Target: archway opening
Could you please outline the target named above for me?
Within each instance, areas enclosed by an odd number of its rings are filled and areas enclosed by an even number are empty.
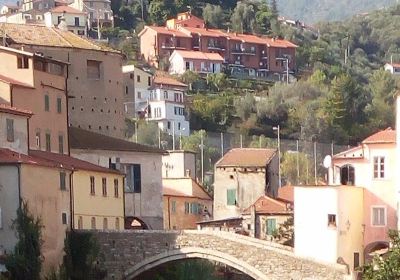
[[[367,245],[364,250],[364,257],[365,263],[369,263],[373,260],[375,256],[383,257],[387,254],[389,247],[389,242],[385,241],[376,241],[378,242],[374,242]]]
[[[130,216],[125,218],[125,224],[124,228],[129,230],[145,230],[149,229],[149,228],[145,222],[137,217],[134,217]]]
[[[135,280],[146,280],[150,279],[169,280],[229,280],[252,280],[255,279],[234,268],[222,263],[199,258],[186,259],[176,260],[164,263],[144,272],[132,279]]]

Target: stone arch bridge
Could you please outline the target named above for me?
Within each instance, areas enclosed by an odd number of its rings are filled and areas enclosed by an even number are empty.
[[[131,280],[143,272],[166,262],[189,258],[201,258],[220,262],[237,269],[255,279],[266,280],[339,280],[348,279],[347,268],[341,265],[330,265],[318,263],[314,261],[297,257],[293,253],[291,248],[270,242],[228,232],[214,231],[197,231],[193,230],[175,231],[139,230],[135,231],[93,231],[100,245],[100,262],[108,271],[107,279],[118,279]]]

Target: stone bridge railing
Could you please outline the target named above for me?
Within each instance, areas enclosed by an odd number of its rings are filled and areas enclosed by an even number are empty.
[[[94,231],[100,246],[102,263],[108,271],[108,279],[132,279],[145,271],[164,263],[175,260],[189,258],[202,258],[221,262],[237,269],[256,279],[269,280],[312,280],[338,280],[348,279],[346,266],[324,264],[295,256],[291,248],[270,242],[226,232],[214,231],[124,231],[120,232],[106,231]]]

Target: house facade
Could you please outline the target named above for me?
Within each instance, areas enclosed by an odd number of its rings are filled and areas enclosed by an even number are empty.
[[[76,9],[69,6],[57,6],[44,14],[44,20],[47,27],[56,27],[60,25],[63,20],[66,26],[65,26],[67,30],[80,36],[87,36],[87,17],[86,13]]]
[[[162,194],[161,165],[161,158],[165,151],[159,149],[95,133],[77,128],[70,128],[70,135],[71,155],[78,158],[106,168],[114,169],[126,174],[124,189],[125,217],[128,218],[135,218],[143,222],[148,229],[163,229]]]
[[[162,156],[162,178],[182,178],[189,177],[196,180],[196,153],[191,151],[181,150],[169,150],[166,154]]]
[[[197,222],[212,219],[212,197],[193,179],[189,177],[182,177],[180,178],[163,178],[163,203],[164,225],[164,229],[174,229],[178,230],[185,229],[197,229]]]
[[[5,47],[0,47],[0,59],[2,62],[0,66],[0,86],[3,90],[0,94],[0,103],[5,103],[15,107],[30,110],[35,114],[30,118],[29,132],[29,149],[42,150],[59,153],[68,154],[68,140],[66,78],[67,72],[67,64],[63,62],[45,57],[37,54]]]
[[[240,148],[231,150],[222,157],[215,165],[214,198],[214,219],[218,220],[228,218],[239,217],[243,211],[252,205],[260,196],[267,195],[273,197],[277,196],[279,184],[278,173],[278,162],[277,151],[273,149]]]
[[[391,73],[392,74],[396,74],[396,75],[400,74],[400,63],[386,63],[384,67],[385,71],[387,71]]]
[[[92,42],[73,33],[55,28],[50,28],[43,26],[0,23],[0,38],[4,37],[1,32],[6,32],[8,46],[17,49],[23,48],[32,53],[42,53],[44,57],[51,57],[55,60],[69,62],[67,83],[62,85],[68,89],[68,105],[70,125],[118,138],[124,138],[125,132],[124,98],[122,64],[122,54],[118,51]],[[33,34],[28,38],[23,34]]]
[[[10,4],[7,4],[3,5],[0,9],[0,15],[9,15],[17,13],[19,11],[19,7],[16,5]]]
[[[170,63],[169,72],[171,74],[175,74],[182,75],[187,71],[191,71],[199,73],[204,74],[220,73],[222,69],[222,64],[225,60],[217,53],[208,53],[187,51],[175,50],[172,54],[169,59]]]

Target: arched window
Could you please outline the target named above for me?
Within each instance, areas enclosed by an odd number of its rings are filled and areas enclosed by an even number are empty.
[[[351,165],[345,165],[340,168],[340,172],[341,184],[344,185],[354,185],[355,183],[355,171],[353,166]]]

